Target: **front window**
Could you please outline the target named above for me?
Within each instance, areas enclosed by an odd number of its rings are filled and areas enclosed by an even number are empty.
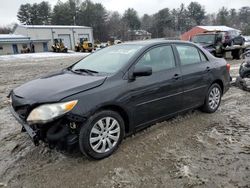
[[[215,35],[205,34],[207,35],[197,35],[192,38],[192,42],[197,43],[198,43],[213,44],[215,40]]]
[[[175,67],[175,61],[173,52],[171,46],[159,46],[161,47],[157,47],[150,50],[142,56],[142,57],[138,62],[136,65],[137,66],[147,66],[152,67],[153,72],[155,72],[170,69]]]
[[[105,48],[90,55],[85,58],[73,66],[72,69],[74,71],[81,69],[85,69],[101,73],[113,74],[119,70],[135,55],[143,46],[139,45],[129,44],[123,44],[121,45],[117,45]]]

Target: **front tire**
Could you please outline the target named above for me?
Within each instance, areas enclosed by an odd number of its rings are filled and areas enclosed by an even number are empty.
[[[204,106],[203,104],[202,111],[203,111],[207,113],[213,113],[219,108],[221,101],[222,94],[222,90],[219,84],[215,83],[211,85],[208,91],[206,96]]]
[[[90,117],[84,125],[82,125],[79,136],[79,145],[81,152],[90,158],[97,159],[101,159],[105,158],[109,156],[117,150],[119,145],[123,139],[125,130],[124,126],[124,122],[121,116],[117,113],[113,111],[108,110],[104,110],[97,113]]]

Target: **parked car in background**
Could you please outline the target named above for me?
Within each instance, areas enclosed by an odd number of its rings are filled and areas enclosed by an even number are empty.
[[[9,96],[10,102],[10,110],[30,136],[37,146],[41,140],[52,147],[67,149],[75,146],[79,147],[82,153],[89,157],[96,159],[101,159],[109,156],[117,149],[124,137],[130,135],[147,126],[167,119],[183,112],[200,107],[204,112],[211,113],[215,112],[220,105],[222,95],[229,89],[230,81],[229,71],[230,65],[223,59],[216,58],[202,48],[192,43],[180,41],[152,40],[134,42],[119,44],[105,48],[90,55],[69,67],[56,73],[45,76],[22,85],[11,91]]]
[[[212,54],[217,57],[222,57],[223,55],[223,47],[222,34],[220,33],[201,33],[203,34],[198,34],[192,37],[191,41],[201,46]]]
[[[242,55],[244,56],[244,60],[240,67],[239,72],[240,77],[243,78],[250,78],[250,47],[248,48],[246,48],[246,50],[244,54]]]
[[[250,47],[250,36],[243,36],[245,40],[245,44],[244,42],[245,47]]]
[[[222,40],[224,47],[228,46],[239,45],[241,46],[244,45],[244,40],[245,40],[243,36],[236,30],[231,30],[229,31],[221,32],[222,36]]]
[[[230,38],[234,35],[230,36],[225,34],[230,32],[207,32],[205,33],[198,34],[192,37],[191,40],[192,42],[196,43],[204,48],[212,54],[217,57],[223,57],[225,56],[225,52],[230,51],[232,56],[233,56],[233,59],[239,59],[245,47],[243,44],[244,44],[245,39],[240,35],[236,37],[232,38]]]
[[[235,81],[236,86],[237,86],[242,89],[246,91],[250,91],[250,46],[248,49],[247,47],[243,55],[244,60],[240,66],[239,72],[239,76],[236,79],[236,83]]]

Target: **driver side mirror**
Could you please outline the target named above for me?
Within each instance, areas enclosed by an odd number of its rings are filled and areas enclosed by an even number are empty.
[[[148,76],[152,75],[152,67],[146,66],[136,66],[133,72],[133,77],[137,77]]]

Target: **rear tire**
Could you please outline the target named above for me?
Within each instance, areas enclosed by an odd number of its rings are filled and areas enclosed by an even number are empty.
[[[117,113],[113,111],[108,110],[104,110],[94,114],[88,119],[86,123],[81,127],[79,135],[79,145],[81,152],[90,158],[98,160],[105,158],[109,156],[117,150],[119,146],[123,139],[125,130],[124,125],[124,121],[121,116]]]
[[[202,107],[202,111],[208,113],[214,113],[219,107],[221,102],[222,90],[219,84],[215,83],[211,85],[208,91],[206,96],[204,105]]]

